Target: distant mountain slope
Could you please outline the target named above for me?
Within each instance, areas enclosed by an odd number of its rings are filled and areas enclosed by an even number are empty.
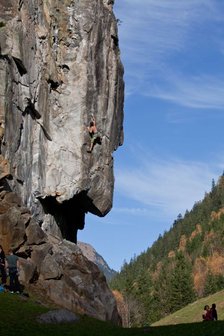
[[[116,274],[116,271],[115,271],[109,267],[107,263],[99,253],[89,244],[82,242],[78,241],[78,245],[82,251],[84,255],[88,259],[97,265],[102,272],[103,272],[105,276],[108,281],[112,279]]]
[[[129,307],[133,307],[130,312],[130,322],[132,326],[144,325],[146,323],[150,324],[180,309],[190,303],[195,301],[196,298],[200,298],[216,292],[224,288],[224,175],[219,178],[217,185],[213,181],[211,191],[205,195],[203,200],[195,203],[191,211],[187,211],[183,217],[180,213],[168,232],[164,232],[148,250],[124,265],[120,273],[112,280],[111,285],[112,289],[118,290],[125,296]]]

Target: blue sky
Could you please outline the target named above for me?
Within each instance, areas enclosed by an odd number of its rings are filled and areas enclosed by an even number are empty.
[[[124,125],[125,141],[115,154],[115,186],[113,208],[104,219],[87,214],[85,230],[79,232],[78,239],[91,244],[104,258],[112,269],[119,270],[124,262],[146,250],[164,231],[168,230],[179,214],[191,209],[195,202],[202,199],[206,191],[210,191],[213,177],[216,182],[224,169],[224,38],[224,0],[116,0],[114,8],[116,16],[120,21],[119,28],[119,40],[122,60],[125,70],[125,120]]]

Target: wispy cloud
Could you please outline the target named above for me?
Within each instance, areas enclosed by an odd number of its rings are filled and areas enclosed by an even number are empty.
[[[165,83],[161,86],[151,87],[145,90],[144,94],[148,96],[172,102],[176,104],[191,108],[210,109],[219,109],[223,110],[224,106],[224,78],[218,78],[210,76],[203,75],[201,76],[188,78],[181,76],[177,77],[172,75],[170,79],[167,75]]]
[[[221,77],[215,84],[213,78],[209,76],[209,69],[199,70],[200,78],[193,78],[190,76],[182,74],[179,78],[175,75],[182,73],[181,65],[177,63],[175,58],[178,54],[180,59],[185,59],[187,63],[188,54],[190,56],[201,51],[195,41],[204,41],[206,31],[206,41],[213,43],[214,48],[221,54],[222,51],[220,46],[223,39],[219,25],[224,22],[223,12],[224,8],[224,4],[218,0],[190,0],[186,1],[174,0],[167,1],[161,0],[123,0],[117,2],[115,7],[118,17],[122,22],[119,29],[121,53],[125,65],[126,87],[126,95],[137,93],[142,94],[146,88],[153,94],[159,98],[165,99],[183,106],[196,108],[211,107],[220,108],[224,101],[218,96],[223,93],[218,84],[223,85],[223,81]],[[176,76],[176,80],[174,83],[167,81],[167,69]],[[157,83],[161,90],[155,91],[153,87]],[[210,33],[209,25],[213,26],[212,33]],[[186,99],[186,95],[191,95],[192,99]],[[201,82],[205,76],[208,82]],[[199,91],[198,86],[203,83]],[[215,30],[218,35],[213,35]],[[183,85],[180,80],[184,80]],[[203,104],[203,98],[206,98]]]
[[[145,208],[157,213],[162,218],[168,217],[173,219],[180,213],[184,213],[186,209],[190,210],[195,202],[200,200],[204,197],[204,193],[210,190],[212,178],[217,175],[219,169],[218,164],[213,166],[202,162],[187,161],[183,161],[176,159],[160,159],[149,157],[146,159],[141,159],[138,155],[138,166],[126,169],[123,167],[116,172],[116,188],[118,193],[130,199],[134,200],[138,203],[140,208]]]
[[[117,3],[117,11],[122,15],[121,19],[122,23],[119,30],[120,37],[122,45],[122,53],[127,62],[135,64],[137,63],[150,64],[154,65],[159,56],[167,57],[167,53],[171,52],[173,53],[186,47],[187,42],[192,38],[191,34],[194,29],[208,20],[213,20],[218,21],[221,16],[219,8],[219,1],[203,0],[191,0],[185,1],[173,0],[169,1],[159,0],[143,0],[139,1],[129,0],[124,0]]]
[[[127,214],[129,215],[140,216],[144,216],[148,214],[149,214],[149,210],[147,208],[143,207],[138,207],[140,208],[134,207],[136,208],[130,207],[114,207],[113,210],[114,213],[122,214],[127,215]]]

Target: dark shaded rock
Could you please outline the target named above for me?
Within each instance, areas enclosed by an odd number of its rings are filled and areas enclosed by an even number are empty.
[[[42,259],[40,270],[40,279],[46,280],[49,279],[58,279],[61,277],[62,273],[60,269],[59,265],[55,260],[54,256],[49,254],[47,254],[44,259],[43,261]]]
[[[28,259],[20,258],[19,260],[20,264],[20,268],[19,275],[20,282],[24,283],[22,284],[27,284],[31,282],[34,278],[36,267],[32,260]]]
[[[0,243],[6,251],[13,246],[15,252],[20,258],[20,266],[19,277],[21,284],[31,291],[42,293],[41,294],[43,301],[48,300],[71,311],[76,312],[80,314],[84,313],[98,319],[105,320],[110,320],[117,324],[120,324],[120,318],[116,306],[116,302],[113,295],[108,286],[105,277],[96,265],[87,259],[76,244],[45,233],[33,219],[29,220],[29,224],[26,229],[27,220],[22,220],[24,215],[20,211],[24,212],[25,208],[15,204],[16,196],[6,194],[0,202],[0,206],[6,200],[12,199],[13,204],[7,203],[6,213],[0,215]],[[30,215],[27,210],[26,216]],[[22,202],[18,199],[19,204]]]
[[[49,253],[50,255],[52,252],[52,245],[48,243],[44,244],[40,245],[42,246],[32,246],[32,250],[31,255],[32,260],[36,266],[37,268],[38,273],[40,273],[40,269],[42,264],[42,262],[47,254]]]
[[[38,245],[46,242],[47,240],[47,236],[37,223],[32,219],[31,220],[31,221],[26,229],[27,243],[29,245]]]
[[[5,192],[4,203],[10,204],[9,205],[11,208],[12,204],[16,205],[16,206],[20,207],[22,203],[21,200],[21,198],[16,194],[12,192],[7,192],[6,194]],[[28,213],[28,210],[27,211]]]
[[[41,315],[37,317],[37,321],[41,323],[51,324],[52,323],[66,323],[77,322],[79,319],[79,317],[73,313],[68,310],[64,309],[58,309],[60,310],[56,310],[50,311]]]
[[[25,217],[25,221],[23,216],[20,212],[20,208],[18,207],[12,206],[12,207],[8,209],[5,213],[0,215],[0,243],[8,249],[10,248],[17,249],[25,242],[25,232],[26,219]]]

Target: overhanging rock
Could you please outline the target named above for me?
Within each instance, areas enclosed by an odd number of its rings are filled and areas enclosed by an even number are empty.
[[[10,165],[10,173],[13,178],[9,181],[10,188],[21,196],[23,203],[28,207],[35,218],[47,232],[56,233],[76,242],[76,231],[83,228],[85,213],[90,212],[103,217],[112,207],[112,203],[114,183],[112,154],[123,141],[123,96],[124,92],[123,73],[118,42],[117,23],[112,10],[113,1],[94,0],[70,1],[50,1],[26,0],[22,1],[2,0],[0,7],[0,73],[2,80],[0,84],[0,118],[3,123],[5,132],[2,153]],[[95,145],[92,153],[87,153],[90,141],[87,129],[92,114],[94,114],[102,142]]]

